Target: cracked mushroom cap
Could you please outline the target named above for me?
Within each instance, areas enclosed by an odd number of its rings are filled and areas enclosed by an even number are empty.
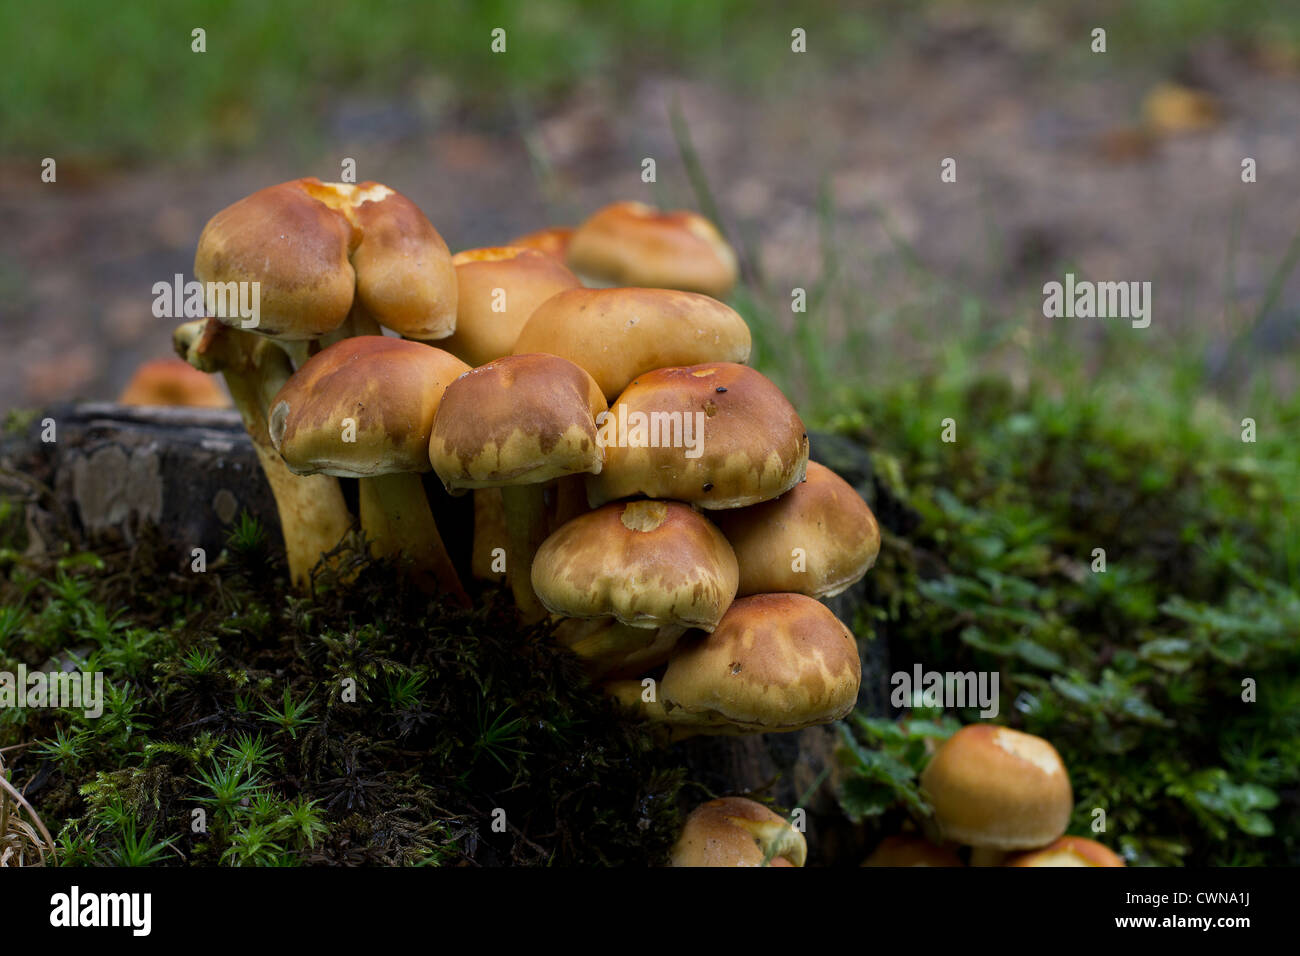
[[[921,838],[903,835],[888,836],[882,841],[861,866],[868,867],[960,867],[964,865],[955,852],[950,849],[936,846]]]
[[[474,367],[510,354],[524,324],[539,305],[560,291],[580,287],[579,280],[560,262],[538,250],[512,247],[464,250],[453,257],[458,287],[458,302],[455,332],[439,346]]]
[[[544,352],[564,357],[585,369],[596,380],[607,400],[612,400],[639,375],[658,368],[707,362],[747,362],[751,347],[751,334],[741,315],[722,303],[705,295],[662,289],[638,288],[589,289],[579,288],[559,293],[538,307],[525,324],[514,347],[514,353]]]
[[[768,865],[802,867],[806,860],[807,850],[805,837],[779,815],[761,804],[742,797],[728,797],[707,802],[699,806],[688,815],[678,839],[671,852],[670,867],[760,867],[771,854]]]
[[[738,580],[736,559],[729,544],[715,526],[688,505],[675,502],[641,500],[611,504],[568,521],[544,541],[533,559],[532,585],[540,600],[552,613],[573,618],[612,617],[625,624],[647,629],[676,625],[712,631],[734,599]]]
[[[697,717],[716,716],[733,725],[756,732],[782,732],[842,719],[855,705],[861,678],[861,665],[854,636],[824,605],[801,594],[761,594],[735,600],[712,634],[683,638],[672,656],[660,686],[660,695],[668,711],[679,709]]]
[[[731,363],[713,363],[686,367],[662,368],[642,375],[619,396],[600,428],[606,451],[606,467],[598,477],[588,480],[588,495],[592,504],[638,495],[689,502],[706,509],[739,508],[775,498],[791,490],[805,475],[809,444],[805,427],[792,405],[772,382],[754,369]]]
[[[631,201],[611,204],[596,212],[575,231],[568,246],[567,257],[570,268],[597,284],[674,289],[699,293],[720,299],[730,294],[737,280],[738,268],[735,253],[712,222],[689,210],[663,211],[642,203]]]
[[[194,266],[195,275],[204,283],[259,282],[259,323],[249,331],[284,340],[305,340],[327,335],[343,323],[356,303],[375,320],[410,338],[438,339],[454,329],[456,310],[456,282],[449,251],[438,233],[413,202],[380,183],[342,184],[304,178],[261,189],[215,214],[200,235]],[[222,317],[224,323],[242,328],[240,316]]]
[[[300,474],[318,473],[359,478],[396,473],[429,471],[428,442],[436,412],[446,387],[470,367],[440,349],[419,342],[383,336],[360,336],[345,339],[312,356],[285,384],[270,403],[269,429],[272,442],[291,470]]]
[[[1045,847],[1017,855],[1007,860],[1003,865],[1013,867],[1125,867],[1126,863],[1122,858],[1103,845],[1089,839],[1071,836],[1064,836]]]
[[[734,548],[740,568],[739,595],[788,591],[806,594],[819,599],[837,595],[862,579],[875,561],[880,549],[880,530],[872,511],[851,485],[825,466],[809,460],[805,479],[780,497],[745,508],[717,512],[713,518]]]
[[[1043,847],[1064,834],[1074,805],[1068,773],[1057,751],[1045,739],[1008,728],[986,724],[964,726],[940,746],[920,777],[921,788],[934,809],[934,819],[944,839],[974,847],[1005,851]]]
[[[552,355],[531,354],[507,356],[467,372],[448,387],[438,411],[428,446],[428,456],[448,491],[540,483],[565,475],[600,472],[604,454],[598,440],[595,418],[608,407],[594,380],[578,366]]]
[[[138,406],[177,406],[223,408],[231,406],[231,401],[212,376],[198,370],[180,358],[170,357],[144,362],[139,366],[119,396],[118,404]]]
[[[574,231],[571,227],[549,227],[516,237],[508,242],[510,246],[534,249],[548,255],[564,264],[566,260],[568,247]]]

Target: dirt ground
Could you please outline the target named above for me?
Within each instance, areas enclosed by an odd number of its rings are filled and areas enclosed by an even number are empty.
[[[309,157],[271,143],[249,155],[191,166],[146,165],[123,169],[62,169],[57,185],[41,184],[34,161],[10,156],[0,189],[8,252],[0,263],[0,409],[70,397],[112,398],[142,359],[168,354],[171,321],[152,317],[152,284],[190,272],[196,239],[208,216],[261,186],[303,175],[337,180],[341,157],[356,158],[359,178],[383,181],[414,198],[454,249],[498,243],[519,232],[577,218],[614,198],[694,205],[670,124],[669,103],[679,101],[729,232],[744,239],[773,290],[813,284],[822,265],[817,200],[824,185],[832,197],[841,276],[862,288],[862,314],[887,334],[890,310],[919,298],[927,272],[1032,323],[1041,322],[1041,285],[1069,271],[1098,280],[1150,280],[1155,298],[1152,334],[1228,338],[1266,297],[1270,277],[1300,226],[1300,76],[1210,44],[1191,53],[1182,76],[1160,78],[1128,70],[1057,71],[1034,38],[936,30],[925,42],[832,77],[791,76],[779,96],[748,96],[724,83],[648,74],[627,90],[593,79],[561,102],[515,123],[481,122],[454,109],[440,122],[427,121],[405,101],[342,100],[333,108],[325,141]],[[1257,332],[1255,347],[1264,354],[1296,339],[1294,279]],[[1142,103],[1162,78],[1197,89],[1190,118]],[[658,184],[641,183],[642,158],[657,159]],[[940,182],[940,162],[956,158],[957,182]],[[1258,182],[1241,182],[1242,158],[1256,160]],[[899,243],[910,246],[924,270],[908,268]]]

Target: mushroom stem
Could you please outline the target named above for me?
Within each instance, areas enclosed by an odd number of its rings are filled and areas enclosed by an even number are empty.
[[[293,368],[299,368],[309,359],[311,352],[311,340],[276,340],[279,346],[292,363]],[[275,394],[272,390],[269,395]]]
[[[291,580],[296,587],[304,588],[310,585],[310,574],[324,553],[333,549],[353,525],[336,479],[320,476],[298,476],[291,473],[270,442],[267,417],[269,399],[287,379],[292,371],[284,354],[252,334],[222,326],[214,320],[199,320],[177,327],[172,340],[178,354],[196,368],[209,373],[221,372],[253,445],[277,505]]]
[[[543,486],[539,484],[502,486],[502,492],[509,545],[507,560],[507,578],[522,618],[530,624],[543,619],[547,613],[533,589],[531,579],[531,570],[533,558],[547,534],[547,519]]]
[[[413,580],[425,591],[447,593],[465,606],[469,601],[440,536],[419,475],[407,472],[363,478],[359,480],[359,506],[362,529],[380,557],[405,557],[413,561]]]
[[[969,865],[973,867],[999,867],[1009,854],[1005,851],[993,848],[981,847],[972,847]]]
[[[554,483],[554,513],[551,523],[552,530],[556,530],[570,520],[583,514],[590,510],[587,499],[585,475],[568,475],[556,479]]]

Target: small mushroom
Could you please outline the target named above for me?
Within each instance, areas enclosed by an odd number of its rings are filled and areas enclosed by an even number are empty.
[[[640,288],[578,289],[560,292],[539,306],[524,325],[514,346],[514,354],[543,352],[561,356],[585,369],[596,380],[607,400],[614,400],[638,375],[658,368],[707,362],[747,362],[751,347],[751,333],[741,316],[729,307],[707,296],[673,290]]]
[[[142,406],[171,406],[227,408],[231,405],[230,399],[211,377],[179,358],[171,357],[144,362],[139,366],[117,399],[121,405]]]
[[[439,343],[441,347],[474,367],[510,354],[522,328],[535,309],[552,296],[567,289],[580,287],[579,281],[561,262],[535,249],[501,247],[465,250],[452,257],[459,289],[455,332]]]
[[[574,231],[571,227],[549,227],[510,239],[508,245],[516,247],[535,249],[548,255],[563,264],[566,260],[568,247]]]
[[[750,733],[787,732],[844,718],[855,705],[861,678],[860,658],[852,633],[822,604],[801,594],[761,594],[734,601],[712,634],[686,635],[673,653],[657,692],[670,716],[680,709],[687,718],[704,721],[703,727],[721,720],[731,732]]]
[[[919,837],[904,835],[893,835],[885,838],[864,862],[863,867],[959,867],[965,866],[953,850],[936,846]]]
[[[1043,848],[1015,855],[1007,859],[1003,865],[1010,867],[1125,867],[1126,863],[1122,858],[1100,843],[1089,839],[1072,836],[1063,836]]]
[[[793,488],[805,475],[808,455],[808,434],[798,414],[776,385],[760,373],[740,364],[720,362],[684,367],[662,368],[640,375],[615,401],[604,426],[608,432],[620,431],[616,441],[606,440],[606,468],[587,482],[588,496],[593,505],[636,495],[685,501],[706,509],[740,508],[778,497]],[[642,437],[630,433],[638,416],[648,424]],[[692,447],[683,448],[689,427]]]
[[[836,596],[863,578],[874,563],[880,548],[880,530],[871,509],[848,483],[824,466],[809,460],[805,478],[780,497],[744,508],[718,511],[712,516],[735,550],[740,570],[739,595],[789,591],[821,599]],[[793,558],[802,554],[802,562]]]
[[[743,797],[728,797],[703,803],[690,813],[672,850],[669,865],[673,867],[755,867],[768,866],[802,867],[806,863],[807,845],[804,836],[782,817],[761,804]]]
[[[971,865],[997,865],[1007,852],[1037,848],[1050,844],[1064,833],[1074,805],[1068,773],[1055,748],[1042,738],[1008,728],[984,724],[964,726],[941,745],[920,776],[921,789],[933,808],[935,824],[942,839],[972,847]]]
[[[574,232],[567,250],[568,265],[589,285],[654,287],[695,292],[722,299],[730,294],[738,278],[737,256],[713,223],[691,211],[662,211],[640,202],[618,202],[598,210]]]
[[[445,387],[470,367],[448,353],[423,343],[383,336],[360,336],[338,342],[310,358],[272,399],[269,426],[272,443],[291,469],[300,474],[322,474],[359,479],[361,527],[381,556],[404,556],[413,562],[417,582],[431,590],[436,587],[463,600],[465,595],[438,531],[419,476],[430,469],[427,444]]]
[[[507,576],[523,617],[538,621],[545,613],[532,588],[530,572],[533,555],[546,535],[545,484],[565,475],[600,472],[605,457],[596,435],[596,418],[607,406],[594,380],[577,365],[550,354],[510,355],[469,371],[448,386],[436,415],[428,445],[429,461],[449,492],[501,487],[507,528]]]

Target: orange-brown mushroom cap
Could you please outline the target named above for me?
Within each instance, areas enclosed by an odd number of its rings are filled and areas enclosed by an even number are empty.
[[[438,344],[472,366],[478,366],[511,353],[522,328],[537,307],[557,293],[580,286],[579,280],[559,261],[537,250],[514,247],[463,250],[452,258],[458,285],[458,301],[455,333]]]
[[[118,403],[125,405],[148,406],[230,407],[231,401],[211,375],[198,370],[180,358],[170,357],[145,362],[139,366],[119,396]]]
[[[764,594],[736,600],[711,634],[684,638],[672,656],[658,691],[666,709],[703,717],[717,716],[731,725],[759,732],[789,731],[842,718],[855,706],[862,670],[856,643],[850,631],[821,603],[799,594]]]
[[[738,508],[783,495],[805,476],[808,453],[808,435],[797,412],[776,386],[759,372],[734,363],[711,363],[696,366],[658,369],[640,376],[616,400],[601,423],[602,442],[606,448],[606,468],[588,482],[588,495],[593,504],[636,495],[685,501],[707,509]]]
[[[1003,865],[1011,867],[1125,867],[1126,863],[1121,857],[1100,843],[1089,839],[1071,836],[1063,836],[1047,846],[1011,857]]]
[[[342,340],[311,357],[272,398],[269,417],[270,438],[290,468],[298,473],[321,473],[345,477],[371,477],[384,474],[429,471],[428,442],[437,409],[447,386],[470,367],[446,352],[420,342],[381,336],[360,336]]]
[[[670,867],[760,867],[770,857],[768,865],[804,866],[807,850],[805,837],[782,817],[761,804],[743,797],[727,797],[702,804],[690,813],[671,852]]]
[[[1074,805],[1068,773],[1055,748],[1044,739],[1008,728],[986,724],[964,726],[941,745],[920,776],[921,788],[933,808],[936,823],[944,839],[974,847],[1002,850],[1028,849],[1045,846],[1064,834]]]
[[[880,530],[871,509],[851,486],[827,467],[809,460],[805,479],[777,498],[748,507],[715,512],[714,519],[734,548],[740,568],[739,595],[789,591],[820,598],[835,596],[862,579],[874,563],[880,548]]]
[[[735,597],[738,577],[736,559],[724,536],[704,517],[684,503],[640,500],[628,503],[614,503],[570,520],[545,540],[532,561],[532,585],[542,603],[554,614],[578,618],[612,617],[625,624],[649,629],[673,625],[713,630]]]
[[[588,289],[577,288],[559,293],[537,307],[523,327],[513,349],[516,354],[542,352],[562,356],[583,368],[597,381],[607,399],[613,399],[640,374],[659,368],[710,362],[747,362],[751,351],[751,333],[740,315],[724,304],[706,296],[672,290],[640,288]]]
[[[865,867],[960,867],[964,865],[953,850],[942,847],[938,847],[919,837],[900,835],[893,835],[885,838],[862,864]]]
[[[577,365],[552,355],[510,355],[465,373],[447,388],[435,420],[427,451],[432,465],[449,491],[544,482],[565,475],[599,472],[603,464],[603,451],[598,442],[596,417],[607,408],[596,382]]]
[[[571,227],[549,227],[513,238],[508,242],[510,246],[534,249],[550,256],[562,264],[566,263],[567,249],[574,231]]]
[[[736,255],[713,223],[696,213],[684,210],[663,211],[639,202],[618,202],[598,210],[574,232],[567,250],[568,265],[577,273],[594,281],[616,286],[645,286],[696,292],[721,299],[729,295],[736,283],[738,271]]]

